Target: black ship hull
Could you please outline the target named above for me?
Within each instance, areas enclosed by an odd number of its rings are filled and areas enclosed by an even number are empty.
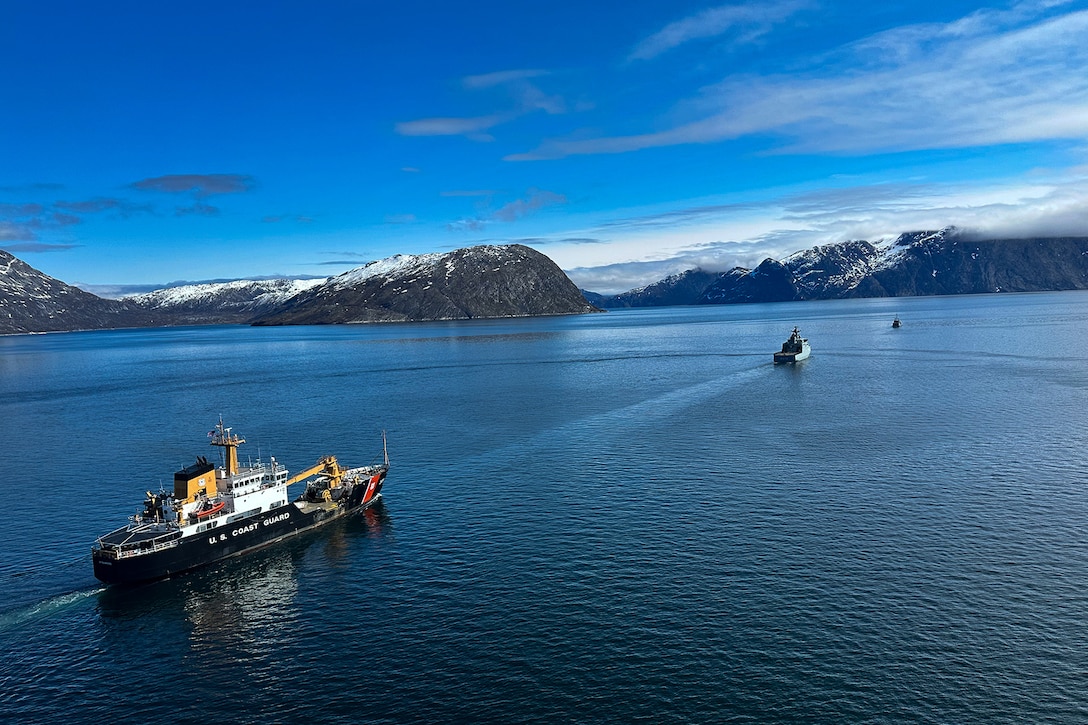
[[[113,557],[108,551],[96,550],[92,553],[94,577],[107,584],[135,584],[165,578],[201,567],[223,559],[244,554],[316,528],[332,521],[363,511],[379,500],[382,480],[364,502],[368,487],[362,484],[338,502],[325,504],[303,503],[301,507],[293,503],[232,523],[221,522],[214,528],[178,539],[176,545],[135,555]]]

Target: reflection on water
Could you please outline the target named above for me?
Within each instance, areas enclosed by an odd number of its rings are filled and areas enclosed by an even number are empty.
[[[111,587],[99,592],[99,614],[105,619],[131,619],[177,609],[191,625],[194,648],[215,644],[219,639],[249,632],[262,638],[267,628],[276,626],[290,618],[291,604],[297,592],[300,567],[305,566],[317,571],[356,564],[360,553],[356,544],[361,541],[387,539],[392,533],[392,521],[383,501],[379,501],[362,512],[262,550],[227,560],[166,580],[130,587]]]
[[[206,572],[188,582],[189,591],[184,603],[185,616],[192,626],[190,638],[194,654],[206,649],[221,649],[232,644],[256,648],[272,644],[285,626],[289,625],[298,589],[296,561],[289,551],[276,551],[251,563]]]
[[[168,711],[179,719],[199,719],[210,701],[218,698],[225,683],[238,686],[243,698],[254,698],[269,711],[248,713],[259,721],[281,721],[284,681],[294,675],[298,663],[313,655],[307,650],[315,641],[340,636],[344,626],[353,624],[358,604],[329,593],[356,579],[358,571],[373,567],[379,553],[374,546],[391,537],[392,521],[381,500],[369,509],[284,542],[171,579],[135,587],[112,587],[98,594],[98,617],[89,625],[96,633],[92,640],[105,644],[109,652],[131,652],[135,663],[174,659],[174,663],[164,662],[171,672],[185,673],[186,698],[164,690],[144,698],[142,705],[148,713]],[[233,705],[236,714],[247,706],[241,702]],[[224,672],[231,672],[231,683],[222,682]],[[138,711],[128,715],[143,722]]]

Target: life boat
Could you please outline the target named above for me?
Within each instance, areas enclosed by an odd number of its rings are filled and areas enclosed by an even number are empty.
[[[222,510],[225,504],[225,501],[221,500],[213,505],[197,512],[197,517],[202,518],[214,515]]]

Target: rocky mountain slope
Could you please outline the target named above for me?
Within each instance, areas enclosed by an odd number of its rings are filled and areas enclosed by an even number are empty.
[[[602,300],[599,304],[606,307],[632,306],[632,299],[641,304],[661,304],[654,300],[674,299],[667,304],[724,304],[860,297],[903,296],[1088,289],[1088,237],[1009,239],[979,239],[949,227],[944,230],[904,233],[891,243],[873,244],[867,241],[853,241],[813,247],[780,260],[766,259],[754,269],[739,268],[715,275],[703,289],[695,293],[691,281],[706,279],[707,273],[700,270],[667,278],[653,285]],[[644,291],[653,289],[654,295],[646,295]]]
[[[981,239],[951,229],[903,234],[891,243],[848,242],[813,247],[780,260],[766,259],[754,269],[738,268],[722,273],[691,270],[611,298],[582,293],[548,257],[522,245],[479,246],[443,254],[395,256],[325,280],[288,280],[242,281],[166,289],[120,301],[103,299],[41,273],[6,252],[0,251],[0,334],[13,333],[189,324],[253,323],[267,325],[458,319],[582,313],[605,307],[687,304],[716,304],[837,298],[1088,289],[1088,237]]]
[[[657,282],[610,297],[587,298],[596,305],[612,308],[694,304],[707,287],[718,279],[719,274],[698,269],[692,269],[666,278]]]
[[[0,334],[101,328],[246,323],[269,325],[483,318],[581,313],[598,311],[548,257],[522,245],[478,246],[449,253],[396,257],[372,263],[330,279],[240,281],[169,288],[120,300],[106,300],[42,274],[6,252],[0,251]]]
[[[973,240],[947,231],[902,235],[885,255],[883,261],[868,277],[852,288],[850,296],[903,296],[1088,289],[1088,237]]]
[[[125,300],[142,309],[158,313],[160,317],[170,317],[174,324],[219,324],[246,323],[255,318],[276,310],[294,296],[326,281],[324,278],[309,280],[285,279],[257,280],[240,280],[221,283],[210,283],[179,286],[127,297]]]
[[[258,317],[253,323],[261,325],[346,323],[490,318],[583,313],[595,311],[565,274],[546,256],[524,245],[480,245],[451,252],[419,255],[399,255],[346,272],[291,298],[280,309]]]
[[[33,268],[5,251],[0,250],[0,334],[128,327],[158,324],[154,315],[125,302],[103,299],[55,279]]]

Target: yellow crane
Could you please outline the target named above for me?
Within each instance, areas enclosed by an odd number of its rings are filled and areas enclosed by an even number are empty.
[[[329,480],[329,489],[339,487],[345,471],[339,465],[337,459],[333,456],[329,455],[321,458],[318,463],[288,479],[285,485],[290,485],[316,474],[321,474]]]

